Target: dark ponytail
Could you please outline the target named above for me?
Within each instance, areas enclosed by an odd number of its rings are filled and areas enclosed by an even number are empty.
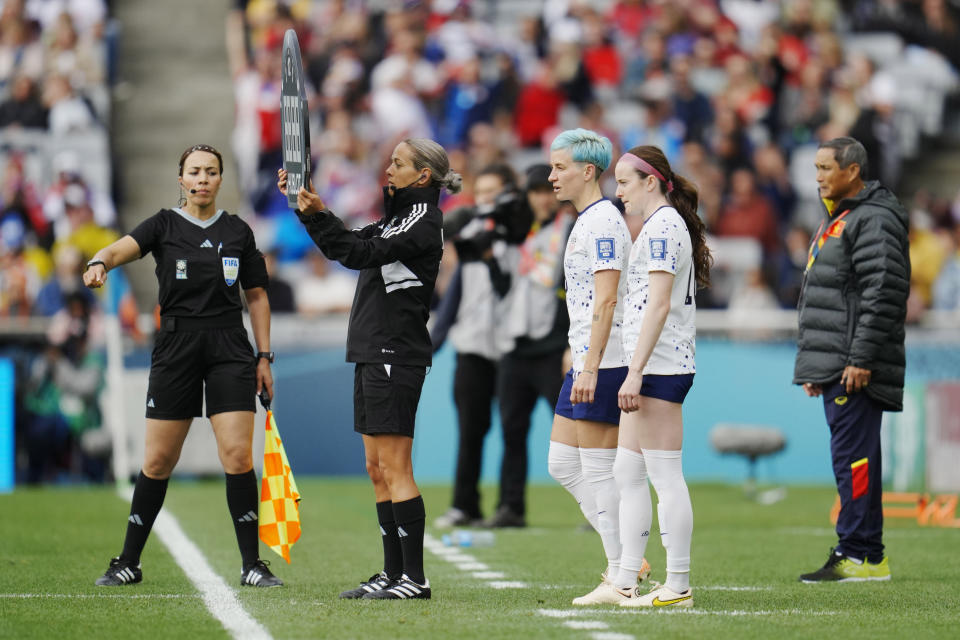
[[[691,181],[673,172],[666,157],[658,147],[646,145],[632,148],[629,153],[645,161],[660,173],[667,182],[660,180],[660,189],[670,203],[678,212],[684,220],[691,240],[693,268],[698,288],[708,287],[710,283],[710,269],[714,259],[706,243],[705,226],[698,214],[698,192],[696,187]],[[643,176],[650,175],[638,169],[636,170]]]

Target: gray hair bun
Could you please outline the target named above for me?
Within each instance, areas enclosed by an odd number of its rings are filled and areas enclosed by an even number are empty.
[[[443,187],[451,194],[455,194],[461,192],[463,179],[459,173],[452,170],[449,170],[443,178],[441,182]]]

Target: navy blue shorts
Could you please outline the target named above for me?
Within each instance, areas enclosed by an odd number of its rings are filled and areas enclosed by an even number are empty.
[[[677,403],[683,402],[693,383],[694,374],[682,374],[678,375],[643,375],[640,395]]]
[[[618,393],[627,375],[628,366],[599,370],[593,403],[580,403],[573,405],[570,401],[570,395],[573,383],[573,370],[567,372],[559,395],[555,410],[556,414],[572,420],[585,420],[608,423],[614,426],[619,426],[620,412],[618,405]]]

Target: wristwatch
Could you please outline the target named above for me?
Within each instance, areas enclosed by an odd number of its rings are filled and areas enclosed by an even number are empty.
[[[90,259],[86,264],[86,269],[88,269],[93,266],[98,265],[98,264],[105,267],[105,264],[103,260],[97,259]]]
[[[264,358],[270,363],[273,363],[275,359],[275,354],[272,350],[267,352],[257,352],[257,359]]]

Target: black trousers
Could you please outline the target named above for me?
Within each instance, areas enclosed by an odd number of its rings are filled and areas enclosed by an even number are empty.
[[[481,471],[484,440],[491,427],[492,405],[496,389],[497,365],[495,361],[476,355],[458,353],[454,378],[454,397],[459,423],[459,438],[453,500],[453,506],[461,510],[474,520],[482,517],[478,484]]]
[[[563,382],[562,351],[554,354],[531,358],[519,357],[509,354],[501,359],[498,386],[499,402],[504,444],[503,460],[501,465],[499,507],[508,507],[514,514],[525,515],[525,493],[528,470],[528,437],[531,424],[531,415],[539,399],[544,398],[551,406],[555,405]]]
[[[837,551],[845,555],[878,563],[884,556],[882,538],[883,518],[882,505],[881,432],[882,409],[864,392],[847,394],[839,383],[824,386],[823,398],[826,417],[831,433],[831,452],[834,472],[841,503],[836,529],[839,539]]]

